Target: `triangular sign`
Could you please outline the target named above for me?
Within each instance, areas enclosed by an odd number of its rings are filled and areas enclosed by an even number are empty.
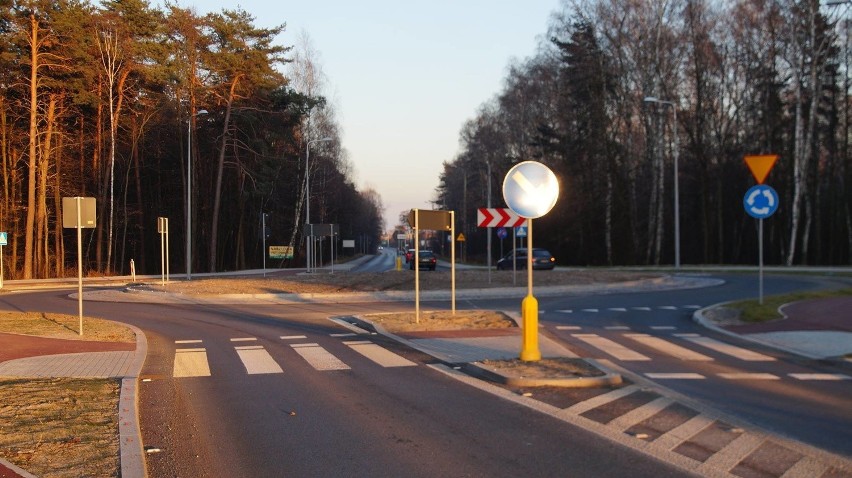
[[[778,159],[778,155],[755,155],[751,156],[745,156],[744,160],[752,173],[758,184],[763,184],[766,178]]]

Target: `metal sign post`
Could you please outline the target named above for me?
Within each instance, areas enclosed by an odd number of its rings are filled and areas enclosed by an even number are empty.
[[[555,174],[543,164],[532,161],[526,161],[516,165],[507,172],[503,184],[503,193],[504,199],[511,210],[520,216],[529,219],[527,230],[527,246],[528,292],[521,305],[523,327],[520,357],[521,361],[537,361],[542,358],[538,343],[538,303],[533,294],[533,260],[532,219],[544,216],[554,207],[559,194],[559,185]]]
[[[419,323],[420,314],[419,285],[419,246],[420,244],[419,235],[420,228],[427,229],[445,231],[450,231],[451,253],[451,304],[452,314],[455,315],[456,308],[455,279],[455,230],[454,211],[440,211],[412,209],[408,216],[408,222],[414,229],[414,254],[412,258],[415,272],[415,322]]]
[[[79,325],[79,335],[83,336],[83,302],[82,279],[82,269],[83,265],[82,256],[82,228],[94,228],[96,223],[95,210],[96,212],[96,202],[95,198],[85,197],[62,197],[62,215],[64,228],[77,228],[77,234],[78,276],[78,303]]]
[[[3,246],[7,245],[7,232],[0,232],[0,290],[3,286]]]
[[[752,187],[746,192],[743,202],[745,210],[750,216],[758,219],[759,223],[758,231],[759,239],[759,304],[763,305],[763,220],[775,213],[778,207],[779,199],[776,191],[771,186],[761,184]]]

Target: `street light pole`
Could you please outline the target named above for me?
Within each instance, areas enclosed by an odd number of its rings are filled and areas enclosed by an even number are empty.
[[[679,136],[677,132],[678,125],[677,120],[677,108],[674,102],[661,100],[655,97],[646,97],[643,102],[650,103],[656,103],[666,106],[670,106],[673,112],[673,152],[674,174],[674,184],[673,188],[674,194],[674,216],[675,256],[674,260],[675,264],[675,269],[680,269],[681,264],[680,257],[680,230],[679,197],[679,167],[678,163],[679,155]]]
[[[324,137],[324,138],[308,141],[306,148],[306,164],[305,179],[306,201],[306,230],[310,222],[310,198],[309,163],[310,147],[312,143],[332,141],[330,137]],[[309,236],[307,236],[306,251],[307,255],[306,260],[306,264],[307,272],[312,272],[313,258],[313,233],[312,229]]]
[[[188,125],[187,144],[187,184],[186,233],[186,279],[191,281],[191,256],[192,252],[191,233],[192,207],[191,209],[192,184],[191,167],[192,162],[191,147],[192,119],[196,116],[208,114],[207,110],[202,109],[195,114],[190,116],[187,120]]]

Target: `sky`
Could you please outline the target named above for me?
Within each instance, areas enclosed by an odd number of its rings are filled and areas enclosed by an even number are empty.
[[[501,91],[511,59],[521,60],[534,55],[539,39],[545,35],[550,15],[560,7],[560,0],[432,0],[426,2],[407,2],[403,0],[277,0],[241,1],[221,0],[179,0],[178,6],[195,8],[197,15],[239,7],[254,16],[259,27],[270,27],[286,23],[286,29],[275,42],[285,46],[294,46],[300,37],[307,34],[328,81],[327,96],[335,103],[342,134],[342,145],[355,169],[354,179],[358,188],[371,187],[379,193],[385,207],[385,222],[388,229],[398,224],[399,213],[414,208],[431,209],[443,162],[453,160],[459,151],[459,132],[466,121],[475,117],[478,108]]]

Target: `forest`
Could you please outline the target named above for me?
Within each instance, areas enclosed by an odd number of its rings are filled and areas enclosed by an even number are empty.
[[[295,247],[293,259],[267,261],[270,267],[304,265],[306,206],[311,205],[311,224],[338,224],[341,238],[377,244],[382,230],[383,203],[377,191],[356,189],[333,106],[324,95],[324,78],[307,39],[294,46],[281,46],[276,40],[286,27],[258,28],[252,15],[238,8],[202,15],[169,2],[158,8],[143,0],[104,0],[95,4],[82,0],[0,1],[0,153],[3,195],[0,204],[0,231],[7,232],[3,277],[16,279],[74,276],[77,271],[77,229],[63,227],[61,206],[63,197],[94,197],[97,203],[96,226],[82,230],[83,272],[87,275],[128,274],[131,259],[138,274],[160,273],[162,235],[158,234],[158,217],[169,218],[169,260],[171,273],[184,272],[188,252],[193,272],[210,272],[262,267],[263,243]]]
[[[476,207],[505,207],[500,189],[506,172],[516,163],[532,159],[550,167],[560,180],[560,196],[552,212],[535,221],[535,246],[549,248],[561,265],[655,265],[675,263],[675,184],[678,188],[680,254],[682,264],[758,264],[759,222],[744,212],[743,196],[756,182],[743,160],[746,155],[775,154],[779,158],[766,181],[779,195],[778,212],[763,220],[764,261],[771,265],[849,265],[852,258],[852,169],[850,165],[850,2],[806,0],[579,0],[566,3],[554,14],[534,56],[510,63],[502,90],[480,107],[460,131],[460,153],[444,164],[435,199],[439,208],[459,211],[457,228],[466,235],[469,257],[485,257],[487,232],[476,225]]]

